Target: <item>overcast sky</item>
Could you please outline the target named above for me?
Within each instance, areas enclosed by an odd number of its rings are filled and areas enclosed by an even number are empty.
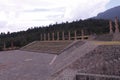
[[[22,30],[25,30],[33,26],[39,26],[53,24],[57,22],[60,23],[60,22],[71,21],[75,20],[84,19],[95,16],[100,12],[102,12],[109,8],[113,7],[120,4],[120,0],[0,0],[0,32],[6,32],[11,31],[9,32],[14,32]],[[115,2],[116,1],[118,2]]]

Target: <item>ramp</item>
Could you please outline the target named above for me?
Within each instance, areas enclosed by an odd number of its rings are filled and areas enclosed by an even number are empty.
[[[91,51],[95,49],[98,45],[97,45],[90,41],[86,41],[88,42],[78,42],[81,43],[85,43],[81,45],[75,45],[65,52],[64,52],[57,57],[57,58],[51,66],[52,66],[52,71],[53,71],[52,75],[60,71],[71,64],[78,59]]]

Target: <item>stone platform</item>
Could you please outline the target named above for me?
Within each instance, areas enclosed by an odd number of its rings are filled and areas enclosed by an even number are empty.
[[[47,76],[50,76],[50,67],[49,63],[50,63],[54,56],[53,54],[47,54],[32,52],[23,51],[17,50],[13,50],[15,51],[6,51],[0,52],[0,80],[45,80],[49,77]]]
[[[56,54],[45,54],[41,52],[25,51],[17,50],[10,51],[6,51],[0,52],[0,80],[74,80],[76,76],[77,73],[92,76],[90,75],[94,74],[93,76],[99,75],[101,78],[101,75],[111,75],[115,77],[120,75],[119,74],[120,68],[119,69],[120,63],[120,42],[118,41],[75,41],[68,44],[70,45],[66,47],[62,53],[58,55]],[[34,42],[26,46],[29,46],[37,42]],[[102,80],[104,79],[99,79]]]

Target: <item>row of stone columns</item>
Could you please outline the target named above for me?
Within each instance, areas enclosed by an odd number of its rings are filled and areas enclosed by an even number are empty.
[[[42,40],[46,41],[46,40],[50,41],[51,40],[50,37],[50,33],[44,34],[46,33],[42,34],[41,33],[41,38],[40,38],[42,42]],[[75,29],[74,34],[74,40],[77,40],[77,31]],[[81,38],[83,41],[84,37],[84,32],[85,31],[81,30],[81,36],[82,36]],[[72,32],[68,31],[68,40],[71,40],[71,33]],[[55,40],[60,40],[60,32],[57,32],[57,39]],[[52,39],[54,42],[55,38],[55,33],[53,31],[52,35]],[[65,40],[65,34],[63,30],[62,35],[62,40]]]
[[[119,18],[115,17],[115,33],[119,33],[119,30],[118,19]],[[112,27],[113,29],[112,22],[110,19],[109,24],[109,28],[110,32],[108,33],[113,34],[114,33]]]
[[[6,50],[6,43],[4,42],[3,50]]]

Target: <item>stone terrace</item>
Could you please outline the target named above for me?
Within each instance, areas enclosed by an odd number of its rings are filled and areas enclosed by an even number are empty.
[[[42,53],[48,53],[59,54],[64,51],[65,48],[69,47],[69,45],[74,41],[35,41],[21,48],[20,50],[30,51]]]
[[[65,80],[69,78],[71,79],[68,80],[74,80],[73,77],[75,77],[77,71],[79,73],[96,74],[111,75],[120,76],[120,67],[119,69],[120,63],[120,45],[115,45],[120,42],[103,42],[97,41],[99,42],[93,41],[74,41],[69,44],[69,47],[67,44],[67,46],[62,53],[62,54],[57,55],[55,54],[45,54],[36,52],[20,51],[21,50],[8,51],[0,52],[0,80],[62,80],[62,79]],[[64,79],[64,75],[65,77],[66,75],[70,75],[68,78]],[[32,43],[26,46],[29,46],[35,43],[36,45],[36,42],[34,42]],[[71,76],[71,74],[73,74],[72,78]],[[101,80],[103,80],[102,78]]]

